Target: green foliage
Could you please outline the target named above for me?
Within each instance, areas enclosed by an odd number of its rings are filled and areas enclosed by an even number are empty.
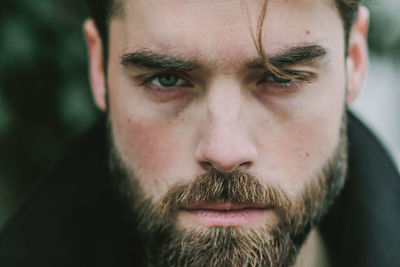
[[[26,193],[43,170],[49,167],[49,163],[54,161],[62,145],[66,143],[71,137],[83,131],[91,125],[99,115],[92,101],[87,76],[86,49],[81,26],[86,14],[79,0],[40,0],[36,1],[26,0],[4,1],[0,10],[0,151],[0,186],[9,186],[9,190],[15,190],[16,195],[0,194],[0,202],[5,203],[11,202],[8,198],[13,197],[18,198]],[[2,214],[7,213],[4,207],[0,212],[0,224],[2,221]]]

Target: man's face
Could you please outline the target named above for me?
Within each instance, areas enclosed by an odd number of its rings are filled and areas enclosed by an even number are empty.
[[[301,200],[308,186],[325,180],[321,175],[338,150],[346,93],[344,33],[341,19],[333,4],[327,0],[268,1],[266,17],[263,28],[263,46],[267,57],[286,73],[295,74],[294,78],[286,79],[279,78],[265,68],[255,46],[253,38],[263,1],[125,0],[123,17],[111,20],[108,74],[108,111],[115,151],[126,171],[133,191],[140,191],[144,199],[155,205],[164,201],[167,194],[176,186],[191,184],[207,173],[216,172],[231,179],[237,173],[251,174],[261,185],[276,188],[292,203]],[[213,199],[211,197],[169,208],[174,211],[172,223],[181,232],[229,228],[271,231],[282,222],[282,211],[266,203],[241,203],[236,199]]]

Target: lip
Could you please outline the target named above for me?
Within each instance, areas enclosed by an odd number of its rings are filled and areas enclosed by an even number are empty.
[[[254,204],[243,204],[231,203],[227,202],[229,203],[199,203],[186,206],[182,207],[181,209],[189,211],[200,210],[221,211],[234,211],[246,209],[268,209],[271,207]]]
[[[243,204],[229,203],[200,203],[183,207],[179,209],[193,221],[198,224],[208,227],[219,226],[225,227],[232,226],[241,226],[250,225],[255,223],[261,219],[268,211],[272,210],[272,207],[263,206],[259,205]]]

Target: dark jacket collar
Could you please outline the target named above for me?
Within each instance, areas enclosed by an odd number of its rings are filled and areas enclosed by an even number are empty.
[[[107,142],[104,119],[89,133],[76,143],[54,169],[35,188],[32,193],[4,227],[0,235],[0,266],[142,266],[143,252],[140,239],[136,236],[127,235],[127,225],[121,215],[118,203],[112,189],[107,160]],[[382,147],[368,129],[350,113],[349,124],[349,145],[350,151],[348,179],[344,189],[327,216],[323,219],[320,228],[331,258],[332,266],[350,266],[355,267],[400,266],[400,191],[400,179],[392,162]]]
[[[400,177],[392,161],[382,146],[373,135],[357,118],[350,114],[348,131],[349,141],[349,169],[347,181],[344,189],[327,216],[325,217],[321,226],[322,233],[325,239],[334,266],[358,266],[363,267],[400,266]]]

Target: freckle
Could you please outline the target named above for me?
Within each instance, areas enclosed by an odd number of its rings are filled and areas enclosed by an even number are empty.
[[[308,152],[304,155],[307,157],[311,156],[310,155]]]
[[[310,34],[310,30],[306,30],[306,34],[309,35]]]

